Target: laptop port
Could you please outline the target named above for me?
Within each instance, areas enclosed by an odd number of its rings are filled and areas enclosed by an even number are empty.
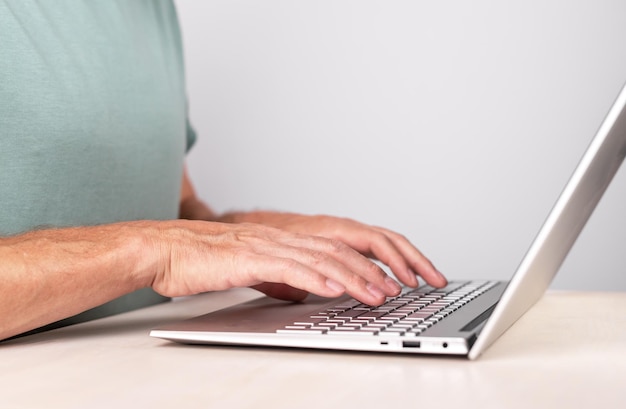
[[[421,345],[419,341],[403,341],[402,344],[404,348],[420,348]]]

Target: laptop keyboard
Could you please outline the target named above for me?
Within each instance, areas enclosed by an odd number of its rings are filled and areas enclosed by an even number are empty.
[[[399,296],[390,298],[381,306],[373,307],[352,299],[325,309],[277,330],[277,333],[290,334],[316,334],[366,336],[390,336],[417,337],[427,329],[496,285],[498,281],[473,281],[469,282],[453,282],[441,289],[425,286],[415,289],[406,287]]]

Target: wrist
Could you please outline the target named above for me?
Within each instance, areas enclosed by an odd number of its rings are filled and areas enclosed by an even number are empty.
[[[162,249],[163,241],[159,239],[160,233],[159,222],[145,221],[129,222],[111,226],[118,230],[112,245],[118,249],[114,252],[116,259],[114,263],[119,266],[120,270],[126,272],[127,276],[123,280],[131,291],[151,286],[157,274],[168,261],[166,256],[170,253]]]
[[[264,224],[268,224],[275,219],[277,215],[287,215],[287,213],[284,213],[272,211],[251,211],[249,212],[232,212],[226,213],[218,217],[217,221],[225,223],[247,223]]]

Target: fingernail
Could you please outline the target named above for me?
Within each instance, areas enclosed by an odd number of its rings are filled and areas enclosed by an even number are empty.
[[[370,293],[378,298],[386,298],[386,296],[381,289],[380,289],[371,283],[367,283],[366,287],[367,289]]]
[[[396,294],[398,294],[402,289],[400,285],[393,279],[390,277],[386,277],[385,280],[385,282],[390,289]]]
[[[345,287],[341,284],[327,277],[326,282],[326,286],[332,290],[338,293],[342,293],[345,292]]]

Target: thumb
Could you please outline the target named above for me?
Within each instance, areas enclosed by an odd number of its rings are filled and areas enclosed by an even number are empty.
[[[292,287],[286,284],[280,283],[263,283],[251,287],[271,297],[282,300],[295,302],[304,300],[308,296],[308,292],[303,290]]]

